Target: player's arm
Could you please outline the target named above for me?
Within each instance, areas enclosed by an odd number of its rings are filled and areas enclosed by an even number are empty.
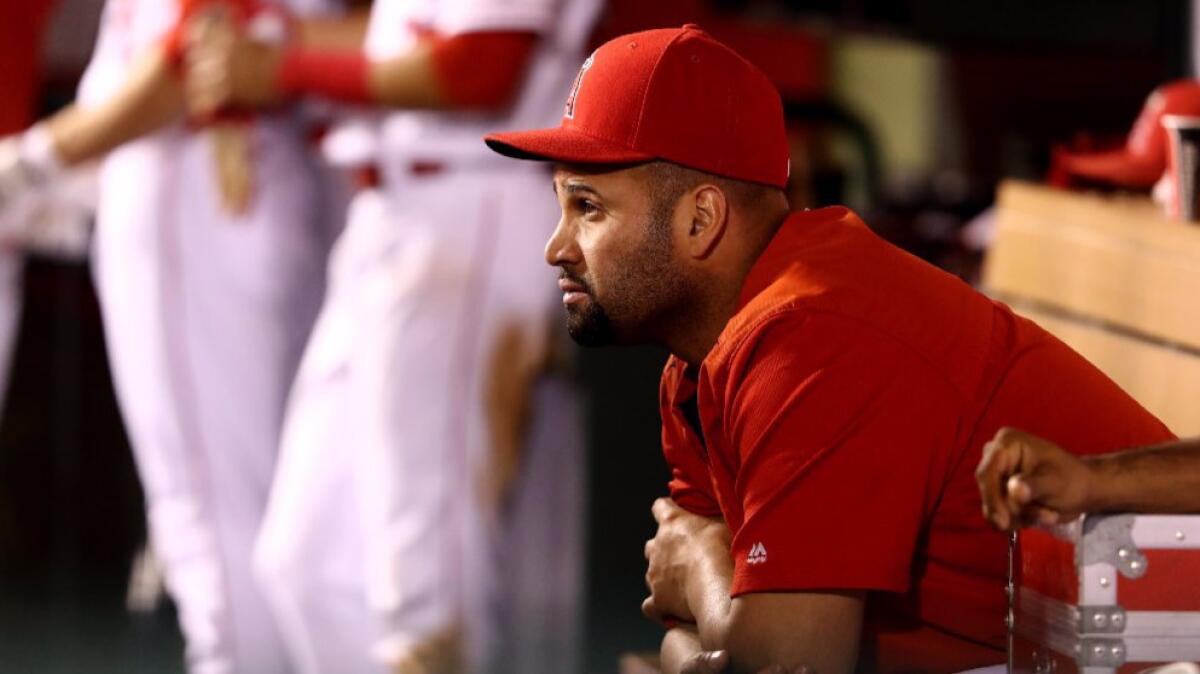
[[[19,204],[29,205],[45,196],[46,190],[71,180],[68,170],[98,158],[116,147],[160,128],[180,116],[183,109],[182,86],[176,79],[164,54],[157,51],[147,54],[133,65],[123,86],[112,96],[101,103],[87,106],[71,105],[22,133],[0,140],[0,210],[16,212]],[[14,221],[31,222],[28,218],[17,217]]]
[[[651,618],[668,624],[681,619],[690,624],[670,629],[662,644],[663,671],[669,674],[686,671],[704,651],[724,650],[737,671],[755,672],[771,666],[790,667],[808,666],[819,672],[850,672],[855,665],[862,610],[862,593],[803,592],[791,593],[756,593],[730,599],[733,572],[728,529],[721,522],[687,512],[668,499],[659,499],[651,509],[660,526],[655,538],[647,543],[645,552],[649,562],[647,582],[652,594],[643,604],[643,611]]]
[[[361,50],[364,43],[370,12],[366,7],[335,16],[318,16],[298,18],[295,22],[293,47],[312,50],[329,49]]]
[[[1086,512],[1200,513],[1200,439],[1183,440],[1165,445],[1096,456],[1078,457],[1044,439],[1013,429],[1002,429],[986,447],[977,474],[985,515],[994,526],[1005,531],[1034,522],[1049,524],[1071,520]]]
[[[132,64],[127,82],[112,97],[99,104],[85,107],[78,105],[68,106],[45,121],[42,126],[57,162],[68,166],[80,164],[99,157],[118,146],[152,132],[179,118],[183,110],[182,88],[166,55],[158,49],[147,53]]]
[[[530,56],[538,38],[534,31],[485,31],[430,37],[391,59],[373,60],[359,47],[320,46],[323,38],[312,34],[318,24],[306,24],[301,40],[278,46],[252,40],[231,26],[209,32],[210,38],[191,45],[188,51],[188,102],[193,114],[206,115],[226,108],[258,108],[272,106],[299,97],[317,97],[341,102],[416,109],[487,109],[503,107],[519,88]],[[315,30],[326,38],[338,31],[333,23]]]
[[[673,627],[664,638],[661,652],[664,657],[660,660],[661,666],[654,669],[655,672],[678,672],[682,674],[723,674],[730,671],[730,657],[727,651],[704,651],[694,627]],[[785,667],[776,663],[759,669],[756,674],[812,674],[813,669],[806,666]]]

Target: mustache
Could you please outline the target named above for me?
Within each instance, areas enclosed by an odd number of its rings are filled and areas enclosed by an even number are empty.
[[[584,278],[571,273],[565,269],[560,269],[559,280],[567,280],[577,284],[582,287],[584,292],[589,295],[593,294],[589,283]]]

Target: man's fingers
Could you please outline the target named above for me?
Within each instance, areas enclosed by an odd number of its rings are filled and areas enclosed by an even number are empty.
[[[652,539],[647,541],[644,546],[644,556],[648,561],[651,557],[654,549],[654,540]]]
[[[719,674],[725,671],[729,664],[729,658],[726,651],[707,651],[695,655],[687,660],[681,670],[681,674]]]
[[[654,501],[651,510],[656,521],[660,524],[669,518],[673,514],[677,507],[670,498],[660,497]]]
[[[1059,524],[1063,521],[1062,515],[1056,511],[1045,507],[1037,509],[1037,522],[1043,526],[1051,526]]]
[[[1011,525],[1012,514],[1005,501],[1004,479],[1013,471],[1019,457],[1019,449],[1010,442],[999,438],[988,443],[985,447],[982,460],[976,472],[976,477],[980,491],[984,515],[995,527],[1004,530]]]
[[[209,115],[213,113],[227,102],[230,87],[225,59],[221,55],[205,54],[198,57],[189,64],[185,84],[189,110],[195,115]]]
[[[645,616],[651,620],[660,624],[664,622],[664,617],[654,601],[653,596],[646,598],[642,604],[642,611]]]
[[[1024,475],[1011,475],[1004,482],[1004,494],[1003,498],[1006,520],[1003,524],[992,522],[1002,530],[1010,531],[1034,524],[1037,518],[1037,511],[1032,505],[1034,493]]]
[[[1037,493],[1035,489],[1034,484],[1026,475],[1017,474],[1009,477],[1006,484],[1008,498],[1010,505],[1019,508],[1026,506],[1034,502],[1037,498]]]

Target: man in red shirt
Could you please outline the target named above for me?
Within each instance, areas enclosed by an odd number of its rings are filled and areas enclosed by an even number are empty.
[[[787,145],[779,95],[760,71],[694,26],[623,36],[601,47],[585,64],[570,95],[561,128],[488,136],[492,149],[513,157],[553,161],[562,217],[545,251],[548,262],[559,267],[570,332],[582,344],[655,342],[672,351],[662,379],[663,448],[672,470],[671,497],[654,504],[660,531],[646,546],[651,594],[643,609],[670,627],[662,648],[664,672],[677,672],[701,651],[726,650],[735,671],[806,664],[823,674],[855,670],[948,672],[1004,662],[1006,541],[984,521],[974,475],[983,444],[1003,425],[1022,427],[1085,454],[1170,439],[1170,431],[1085,360],[1049,334],[959,281],[877,238],[853,212],[841,207],[791,213],[783,191],[788,175]]]

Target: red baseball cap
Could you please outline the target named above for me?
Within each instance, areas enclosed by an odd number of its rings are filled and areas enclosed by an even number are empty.
[[[678,29],[660,29],[626,35],[607,42],[586,59],[569,94],[560,127],[489,135],[484,140],[496,152],[514,158],[584,164],[612,164],[644,162],[659,159],[720,176],[784,188],[789,174],[789,153],[780,95],[765,74],[739,55],[691,23]]]
[[[1200,115],[1200,82],[1193,80],[1179,80],[1158,87],[1151,93],[1133,126],[1123,147],[1112,151],[1083,153],[1065,153],[1059,158],[1062,168],[1072,175],[1125,187],[1144,189],[1153,185],[1163,175],[1167,162],[1167,135],[1160,122],[1165,115]]]

